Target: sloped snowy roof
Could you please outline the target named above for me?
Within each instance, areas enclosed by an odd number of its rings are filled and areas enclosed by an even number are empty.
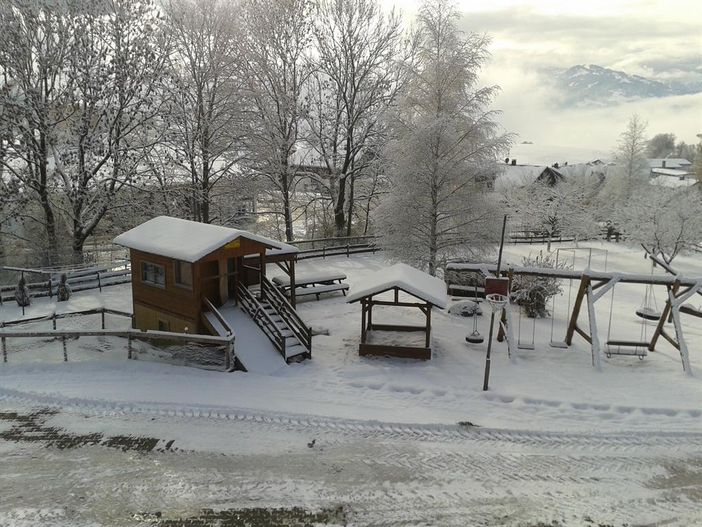
[[[673,176],[682,177],[686,176],[690,174],[687,170],[678,169],[660,168],[652,168],[651,171],[652,174],[655,174],[667,176]]]
[[[446,285],[444,281],[403,263],[398,263],[369,275],[365,278],[363,288],[354,288],[350,293],[347,299],[349,303],[357,301],[362,298],[386,291],[396,287],[418,298],[441,308],[447,307],[448,299],[446,292]]]
[[[114,243],[128,248],[190,262],[195,262],[237,238],[244,238],[258,242],[269,247],[271,252],[278,254],[289,252],[298,252],[295,247],[247,231],[166,216],[158,216],[116,237]]]
[[[650,168],[681,168],[692,165],[689,160],[682,158],[652,158],[648,160]]]

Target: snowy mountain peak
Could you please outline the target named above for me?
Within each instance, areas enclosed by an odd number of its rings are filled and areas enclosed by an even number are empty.
[[[694,83],[664,82],[596,65],[578,65],[556,72],[555,79],[556,88],[563,94],[562,103],[567,106],[608,106],[628,100],[662,97],[702,92],[702,83]]]

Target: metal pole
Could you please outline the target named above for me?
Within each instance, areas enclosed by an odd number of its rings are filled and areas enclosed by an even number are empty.
[[[488,342],[487,349],[484,377],[483,392],[488,390],[490,371],[491,359],[491,348],[493,336],[494,321],[495,317],[495,312],[493,311],[491,315]]]
[[[488,342],[487,347],[484,378],[483,391],[487,391],[489,386],[489,382],[491,359],[491,351],[494,327],[495,311],[493,310],[491,315]],[[505,232],[507,219],[506,213],[503,218],[500,246],[498,256],[498,261],[497,265],[496,276],[499,278],[502,259]]]
[[[506,213],[503,218],[503,222],[501,234],[501,239],[498,256],[497,269],[496,276],[499,277],[500,275],[500,270],[502,258],[504,243],[505,232],[507,219]]]

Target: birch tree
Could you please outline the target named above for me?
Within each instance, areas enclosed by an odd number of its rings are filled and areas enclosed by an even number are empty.
[[[449,258],[483,250],[483,243],[496,240],[499,228],[500,208],[493,196],[485,192],[486,183],[498,173],[497,156],[510,144],[510,136],[502,135],[495,120],[496,112],[488,108],[497,91],[497,86],[478,88],[478,73],[488,57],[488,37],[474,34],[464,34],[457,29],[458,12],[448,3],[441,0],[423,3],[419,13],[418,62],[411,69],[407,90],[400,102],[399,111],[392,124],[393,137],[386,150],[389,185],[388,194],[379,207],[377,221],[384,246],[393,257],[427,269],[433,276]]]
[[[245,143],[247,151],[246,165],[255,173],[265,177],[282,203],[285,237],[288,241],[293,240],[293,221],[291,200],[298,171],[292,157],[298,149],[301,129],[307,111],[306,88],[312,69],[309,51],[312,42],[313,6],[311,0],[247,0],[244,5],[243,55],[242,68],[245,79],[244,95],[250,107]]]
[[[395,99],[401,80],[402,31],[400,18],[394,12],[384,15],[376,0],[321,0],[314,32],[317,57],[316,71],[310,88],[309,141],[317,162],[326,168],[328,176],[320,181],[333,203],[336,236],[347,235],[348,207],[348,189],[354,178],[365,166],[363,155],[367,145],[380,143],[384,113]]]

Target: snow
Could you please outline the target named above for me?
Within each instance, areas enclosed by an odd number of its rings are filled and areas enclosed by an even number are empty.
[[[362,298],[383,292],[396,287],[422,300],[443,309],[447,306],[446,285],[444,281],[403,263],[398,263],[367,276],[362,287],[353,288],[347,299],[348,303],[356,302]]]
[[[343,273],[310,273],[306,274],[296,274],[296,285],[302,285],[320,283],[344,280],[348,277]],[[272,281],[277,285],[290,286],[290,277],[286,275],[280,275],[273,277]]]
[[[242,309],[231,304],[226,304],[219,309],[219,311],[235,332],[234,353],[248,371],[255,374],[271,375],[285,368],[286,364],[284,360],[267,337],[249,316]]]
[[[267,254],[284,254],[297,252],[296,247],[245,231],[231,228],[165,216],[158,216],[116,237],[114,243],[128,248],[172,258],[192,263],[197,261],[230,242],[239,238],[249,239],[263,244],[269,247]]]
[[[519,350],[511,362],[505,343],[493,343],[490,391],[481,391],[486,344],[467,345],[464,337],[472,331],[473,320],[436,310],[432,315],[432,360],[420,363],[401,359],[358,357],[360,335],[358,306],[347,304],[342,295],[297,303],[300,316],[320,333],[313,337],[312,360],[286,366],[279,354],[275,357],[281,367],[272,374],[210,371],[151,361],[144,353],[137,353],[138,360],[126,360],[126,341],[116,338],[85,338],[68,342],[69,363],[62,363],[61,342],[38,339],[8,339],[8,362],[0,365],[0,396],[21,397],[40,405],[95,407],[101,412],[131,412],[137,409],[230,415],[305,415],[312,419],[338,419],[364,423],[377,422],[439,424],[448,425],[465,419],[482,426],[516,430],[580,433],[626,432],[633,435],[660,430],[683,433],[702,432],[702,377],[683,374],[678,351],[663,340],[642,362],[632,357],[602,357],[602,372],[593,369],[590,345],[577,335],[570,349],[552,349],[548,342],[563,340],[568,316],[568,296],[575,297],[578,282],[564,280],[564,291],[549,308],[554,314],[553,340],[550,318],[536,320],[535,350]],[[584,268],[592,247],[591,269],[602,269],[606,258],[609,273],[650,274],[650,263],[636,246],[599,242],[581,245],[574,260],[577,269]],[[352,290],[361,290],[377,272],[389,268],[381,254],[299,261],[300,273],[345,273]],[[655,326],[636,317],[634,311],[642,305],[643,285],[619,283],[616,287],[611,338],[638,340],[643,327],[649,338]],[[131,294],[128,284],[97,291],[76,293],[71,299],[81,309],[104,303],[108,307],[130,310]],[[702,320],[683,314],[679,317],[687,338],[692,371],[702,371]],[[702,255],[681,255],[673,262],[677,270],[689,276],[702,275]],[[421,320],[417,310],[379,309],[373,316],[379,324],[387,317],[399,318],[409,326]],[[594,305],[602,339],[607,335],[610,293]],[[513,262],[546,246],[506,245],[504,259]],[[50,312],[53,305],[44,299],[36,299],[26,316]],[[95,324],[100,315],[91,320],[69,319],[59,321],[60,329]],[[8,303],[0,308],[0,321],[16,318],[19,308]],[[235,351],[250,349],[242,344],[245,332],[238,323]],[[487,338],[489,316],[478,317],[478,330]],[[108,329],[129,325],[127,320],[110,316]],[[512,326],[518,338],[519,312],[514,310]],[[531,320],[522,319],[522,331],[531,334]],[[665,295],[665,286],[654,286],[660,302]],[[697,306],[702,300],[697,294],[686,302]],[[585,308],[581,313],[581,327],[588,327]],[[48,330],[49,321],[31,326]]]

